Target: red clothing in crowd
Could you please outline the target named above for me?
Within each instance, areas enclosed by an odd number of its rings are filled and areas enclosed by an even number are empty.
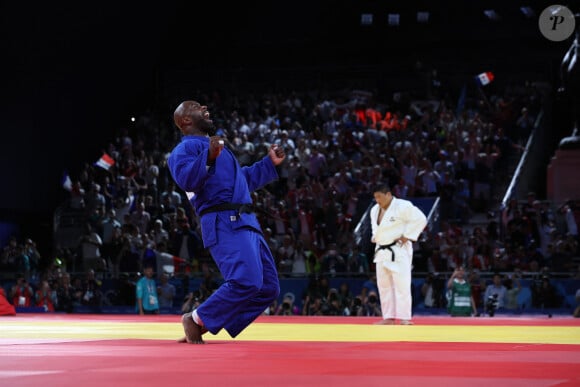
[[[9,303],[6,297],[6,296],[5,292],[3,288],[0,288],[0,316],[15,315],[16,315],[16,312],[14,306]]]
[[[54,312],[55,308],[49,292],[39,289],[36,293],[36,306],[39,307],[44,307],[46,312]]]
[[[13,305],[17,305],[23,307],[30,307],[32,304],[32,300],[34,295],[32,289],[29,285],[25,284],[23,285],[15,285],[14,292],[13,301]]]

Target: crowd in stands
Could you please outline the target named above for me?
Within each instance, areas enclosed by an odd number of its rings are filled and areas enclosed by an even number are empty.
[[[509,156],[520,151],[542,106],[541,94],[530,84],[508,86],[498,95],[471,99],[461,108],[447,96],[420,102],[403,97],[382,101],[375,93],[358,90],[334,92],[299,92],[229,95],[217,92],[196,96],[200,103],[210,106],[219,133],[245,166],[265,156],[270,143],[277,142],[286,149],[287,159],[278,169],[280,180],[252,194],[256,211],[283,278],[309,278],[311,283],[302,296],[299,309],[295,294],[285,294],[281,305],[273,305],[268,314],[380,315],[377,292],[372,285],[373,257],[356,243],[353,230],[372,199],[370,188],[378,182],[388,182],[397,198],[438,197],[441,226],[433,232],[426,230],[416,249],[424,260],[416,265],[428,274],[421,290],[426,308],[448,305],[445,285],[436,288],[438,273],[451,272],[463,265],[479,309],[484,307],[486,285],[476,276],[482,272],[527,273],[577,271],[571,257],[579,255],[577,223],[569,216],[572,204],[556,210],[533,197],[524,205],[515,199],[503,212],[492,215],[486,227],[467,228],[471,213],[484,213],[495,207],[496,182],[508,166]],[[3,249],[0,265],[3,272],[23,273],[8,293],[9,301],[45,307],[49,310],[71,311],[78,305],[135,305],[135,284],[146,263],[154,265],[158,281],[164,273],[173,278],[204,277],[203,288],[188,292],[187,307],[205,299],[218,279],[213,261],[202,245],[197,218],[185,193],[177,190],[166,168],[166,158],[181,134],[171,125],[172,110],[176,101],[168,101],[166,110],[144,114],[133,126],[120,129],[116,137],[106,141],[103,151],[115,161],[109,169],[87,162],[73,179],[65,209],[84,214],[83,232],[74,249],[57,246],[56,257],[42,257],[29,241],[21,245],[15,238]],[[327,277],[370,278],[363,293],[353,295],[347,287],[329,288]],[[100,286],[105,279],[115,281],[115,290],[105,295]],[[520,287],[511,277],[511,287]]]

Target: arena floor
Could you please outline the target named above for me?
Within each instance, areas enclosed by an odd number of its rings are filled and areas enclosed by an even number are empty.
[[[60,386],[212,386],[366,386],[580,386],[580,319],[564,316],[528,316],[489,318],[455,318],[439,316],[415,316],[413,326],[394,326],[373,325],[377,318],[357,317],[305,317],[261,316],[236,339],[231,339],[224,330],[217,335],[205,334],[206,345],[179,344],[175,341],[183,334],[179,316],[23,314],[0,318],[0,386]]]

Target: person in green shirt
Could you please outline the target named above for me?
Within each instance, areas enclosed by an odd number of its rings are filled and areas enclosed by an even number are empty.
[[[473,311],[473,315],[477,315],[477,309],[475,305],[475,302],[471,293],[471,288],[469,284],[465,279],[465,270],[463,266],[456,268],[447,283],[447,286],[449,297],[447,310],[451,316],[471,316]]]

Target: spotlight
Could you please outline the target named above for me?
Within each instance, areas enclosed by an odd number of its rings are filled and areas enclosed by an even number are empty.
[[[361,25],[366,26],[372,25],[373,23],[373,14],[367,13],[363,13],[362,15],[361,13],[361,17],[360,21]]]
[[[391,26],[399,26],[400,24],[400,14],[388,14],[388,24]]]
[[[531,7],[527,6],[522,6],[521,5],[520,10],[525,17],[529,19],[533,18],[535,17],[535,13],[533,9]]]
[[[420,23],[427,23],[429,20],[430,15],[429,12],[425,12],[421,11],[419,12],[417,12],[417,22]]]
[[[488,9],[483,11],[486,16],[491,20],[494,21],[498,21],[500,20],[500,16],[499,15],[496,11],[492,9]]]

